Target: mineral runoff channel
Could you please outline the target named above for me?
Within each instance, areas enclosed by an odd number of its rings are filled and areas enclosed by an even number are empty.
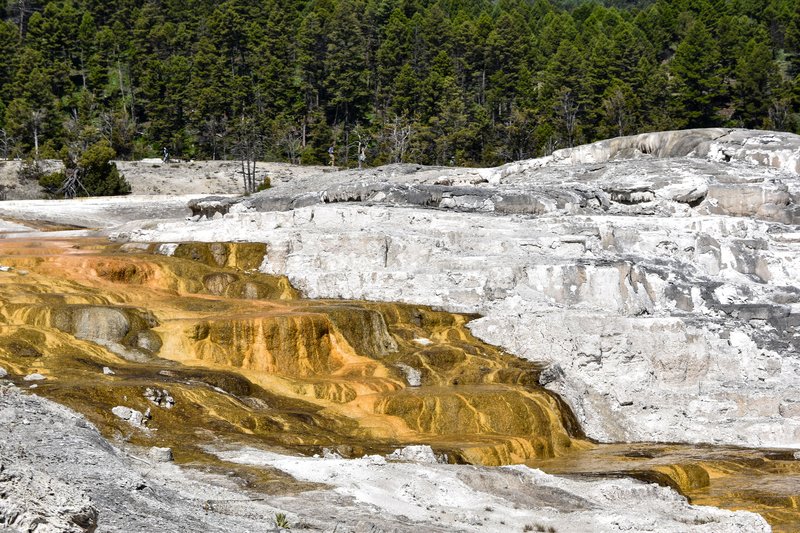
[[[42,374],[35,393],[69,406],[84,415],[109,438],[137,445],[171,447],[179,464],[211,470],[236,471],[250,488],[270,493],[298,492],[308,487],[284,474],[224,462],[207,450],[213,442],[267,447],[274,450],[312,454],[331,447],[346,456],[388,452],[409,444],[427,444],[450,462],[489,465],[524,463],[554,474],[582,477],[628,476],[673,487],[693,503],[761,513],[776,531],[800,531],[800,464],[789,451],[678,444],[598,444],[587,439],[564,402],[538,384],[540,367],[475,339],[465,325],[472,317],[403,304],[303,299],[286,278],[263,275],[257,269],[265,252],[263,244],[199,243],[174,245],[170,256],[156,253],[160,245],[112,245],[101,239],[42,237],[0,239],[0,301],[0,364],[20,387],[28,387],[22,376]],[[150,415],[138,428],[111,412],[119,405]]]

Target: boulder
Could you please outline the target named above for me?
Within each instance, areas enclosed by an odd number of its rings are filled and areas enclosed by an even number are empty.
[[[145,413],[125,406],[116,406],[111,410],[114,415],[127,422],[132,426],[136,428],[143,429],[149,417],[149,412]]]
[[[148,457],[154,461],[163,463],[173,461],[173,454],[171,448],[163,447],[151,447],[148,452]]]

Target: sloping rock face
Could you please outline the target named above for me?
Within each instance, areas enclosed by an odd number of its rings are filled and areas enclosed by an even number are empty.
[[[800,379],[800,230],[798,160],[800,137],[781,133],[715,129],[657,133],[616,139],[494,169],[465,170],[398,167],[305,178],[238,202],[215,200],[216,220],[204,220],[203,201],[193,206],[198,222],[124,227],[115,234],[117,238],[150,241],[217,241],[239,239],[268,243],[262,272],[284,274],[308,296],[403,301],[484,315],[472,323],[473,333],[522,357],[550,365],[540,380],[569,403],[589,436],[604,441],[702,442],[800,448],[800,416],[796,392]]]

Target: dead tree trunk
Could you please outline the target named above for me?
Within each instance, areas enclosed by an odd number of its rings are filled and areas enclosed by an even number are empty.
[[[37,110],[32,112],[31,119],[31,124],[33,132],[34,140],[35,154],[35,158],[38,162],[39,158],[39,136],[41,125],[45,115],[45,110]]]
[[[237,156],[241,164],[241,170],[243,178],[244,194],[250,194],[255,192],[257,187],[256,164],[261,151],[262,142],[254,119],[249,116],[243,115],[238,122],[236,134],[236,143],[234,147],[234,152]]]
[[[65,178],[63,183],[59,192],[63,194],[64,198],[71,199],[75,198],[81,190],[88,196],[91,196],[82,183],[81,176],[82,173],[80,168],[68,168],[64,170]]]

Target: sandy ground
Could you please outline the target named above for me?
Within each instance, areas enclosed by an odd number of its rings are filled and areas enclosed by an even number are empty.
[[[81,198],[69,200],[20,200],[0,202],[0,218],[24,224],[24,221],[41,222],[87,228],[106,228],[134,220],[169,219],[179,219],[191,215],[190,210],[186,207],[189,200],[205,196],[193,194],[187,195],[130,196]]]
[[[131,185],[133,195],[179,195],[240,194],[244,191],[240,164],[235,161],[196,161],[164,163],[158,159],[146,159],[139,161],[119,161],[115,164]],[[6,188],[5,199],[10,200],[41,199],[43,196],[37,182],[29,180],[20,180],[17,175],[22,161],[14,160],[0,160],[0,192]],[[259,181],[267,176],[276,185],[307,176],[331,172],[331,168],[323,167],[293,165],[282,163],[258,162],[256,174]],[[48,160],[41,163],[47,171],[57,171],[61,166],[58,161]]]

